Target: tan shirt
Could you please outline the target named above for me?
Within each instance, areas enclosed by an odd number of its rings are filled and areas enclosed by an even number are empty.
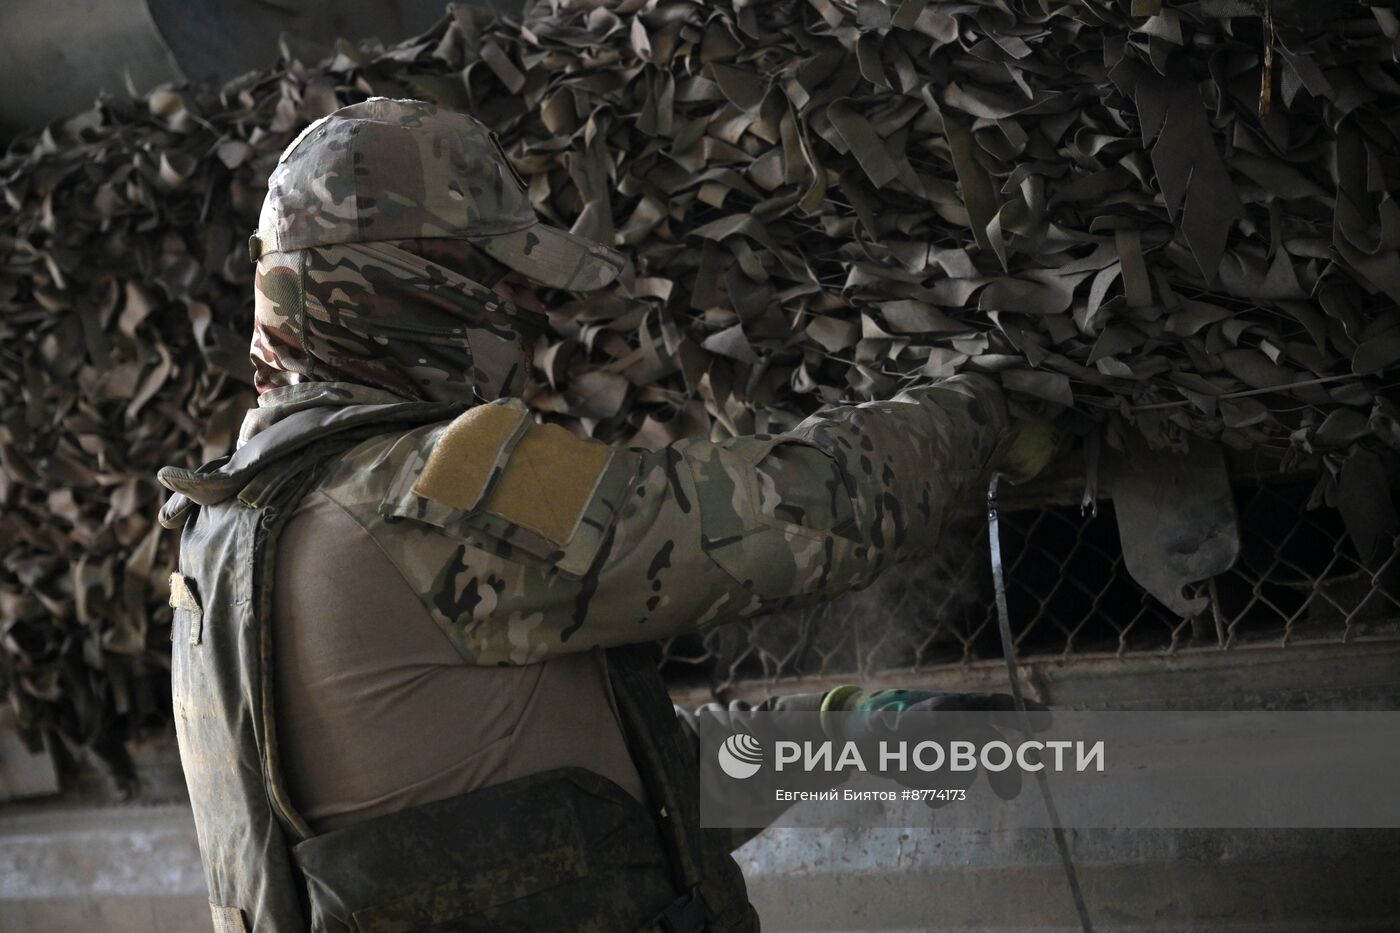
[[[286,784],[301,815],[318,833],[555,767],[580,766],[607,777],[639,799],[644,799],[639,776],[624,743],[601,649],[524,666],[480,667],[467,665],[390,560],[349,514],[324,494],[312,492],[286,526],[279,544],[274,592],[274,670],[277,741]]]

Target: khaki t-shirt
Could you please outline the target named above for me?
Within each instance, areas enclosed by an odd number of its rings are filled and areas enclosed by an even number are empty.
[[[274,591],[274,671],[277,742],[286,783],[295,806],[313,829],[322,832],[552,768],[578,765],[610,779],[642,801],[641,781],[624,743],[601,649],[524,666],[482,667],[466,665],[390,560],[350,515],[324,494],[312,492],[286,526],[279,544]]]

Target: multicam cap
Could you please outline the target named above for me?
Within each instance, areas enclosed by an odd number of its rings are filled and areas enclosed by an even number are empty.
[[[252,256],[316,246],[434,238],[464,238],[511,268],[544,285],[582,291],[603,287],[615,279],[626,262],[618,252],[539,221],[526,195],[526,185],[505,156],[496,135],[474,118],[419,101],[376,98],[342,108],[310,125],[285,151],[271,176],[257,231],[249,241]]]

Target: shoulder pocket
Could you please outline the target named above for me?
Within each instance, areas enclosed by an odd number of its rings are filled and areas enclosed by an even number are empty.
[[[383,503],[384,514],[425,522],[507,557],[518,550],[572,575],[583,575],[591,566],[636,475],[635,455],[594,441],[581,439],[557,425],[537,424],[519,402],[479,405],[417,443],[421,453],[406,458]]]

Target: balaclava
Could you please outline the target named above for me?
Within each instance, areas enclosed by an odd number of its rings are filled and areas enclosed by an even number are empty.
[[[463,240],[356,243],[317,247],[267,255],[258,262],[252,354],[257,391],[306,382],[349,382],[376,387],[413,400],[474,402],[521,394],[529,361],[520,326],[525,314],[490,288],[510,271]]]
[[[539,221],[530,204],[525,183],[508,161],[495,134],[473,118],[418,101],[376,98],[341,109],[311,125],[286,149],[271,176],[258,230],[250,239],[250,255],[257,262],[255,324],[252,352],[257,390],[308,382],[345,381],[376,387],[410,399],[472,402],[520,393],[528,364],[520,324],[530,316],[493,289],[510,270],[549,287],[583,291],[602,287],[617,277],[625,263],[617,252]]]

